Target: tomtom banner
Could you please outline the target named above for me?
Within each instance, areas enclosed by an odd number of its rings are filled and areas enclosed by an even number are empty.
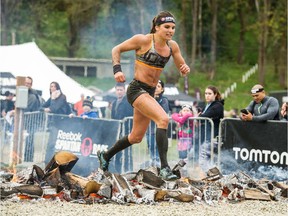
[[[229,119],[225,119],[222,123],[222,133],[221,133],[223,144],[221,148],[221,160],[222,158],[222,152],[228,152],[238,163],[243,164],[246,162],[251,162],[255,164],[268,165],[272,165],[280,167],[287,167],[288,163],[287,142],[287,128],[288,122],[282,121],[254,122],[244,122],[240,120]]]
[[[73,173],[84,175],[87,175],[96,170],[100,166],[98,165],[97,152],[99,150],[106,150],[114,144],[119,137],[121,121],[117,120],[99,119],[84,119],[77,117],[72,118],[60,116],[52,116],[49,120],[49,126],[50,132],[48,145],[45,160],[46,163],[49,162],[55,153],[61,151],[67,151],[71,152],[76,155],[79,159],[76,164],[72,170]]]

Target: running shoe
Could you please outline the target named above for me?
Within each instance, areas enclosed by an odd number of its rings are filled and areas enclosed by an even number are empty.
[[[98,151],[97,154],[100,166],[100,170],[101,169],[104,171],[108,171],[109,163],[109,161],[106,161],[104,158],[104,151]]]
[[[159,176],[164,180],[170,181],[175,180],[178,178],[177,175],[173,174],[173,173],[169,167],[164,167],[166,168],[162,168],[160,171],[160,172]]]

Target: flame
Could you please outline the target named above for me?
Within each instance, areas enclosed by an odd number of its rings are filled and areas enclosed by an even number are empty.
[[[100,198],[100,199],[104,197],[102,196],[101,196],[96,193],[90,193],[89,197],[96,198]]]
[[[22,194],[17,194],[17,197],[21,199],[32,200],[32,198],[30,196]]]
[[[18,179],[19,181],[17,174],[16,176],[17,173],[16,164],[12,164],[12,167],[10,171],[13,175],[13,177],[11,181],[12,182],[18,182]]]

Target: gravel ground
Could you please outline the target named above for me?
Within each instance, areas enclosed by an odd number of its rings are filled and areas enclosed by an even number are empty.
[[[281,216],[288,215],[288,200],[278,201],[263,201],[247,200],[235,203],[225,203],[210,205],[205,203],[159,202],[154,205],[136,204],[131,204],[123,205],[111,203],[107,204],[91,204],[91,205],[67,202],[42,200],[38,201],[28,200],[19,202],[15,202],[10,200],[5,201],[0,201],[1,216],[10,216],[27,215],[31,216],[48,215],[56,216],[60,215],[69,216],[78,216],[99,215],[104,216],[108,215],[119,216],[129,216],[133,215],[138,216],[164,216],[168,215],[175,216],[184,216],[188,215],[205,216],[211,215],[216,216],[224,216],[228,215],[231,216],[235,215],[240,216]]]

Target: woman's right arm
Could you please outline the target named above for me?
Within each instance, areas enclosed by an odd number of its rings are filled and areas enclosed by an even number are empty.
[[[141,34],[138,34],[113,47],[112,52],[112,62],[113,66],[114,78],[116,81],[117,82],[125,82],[126,80],[124,73],[122,71],[120,64],[121,57],[121,53],[124,52],[134,50],[136,51],[141,49],[143,43],[144,45],[146,41],[147,40],[145,35]]]

